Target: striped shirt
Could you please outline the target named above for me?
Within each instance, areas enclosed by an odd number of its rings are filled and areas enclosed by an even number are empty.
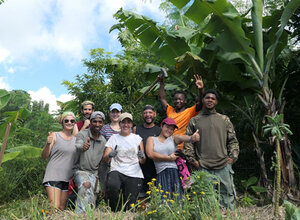
[[[101,133],[105,138],[107,141],[113,134],[117,134],[120,133],[120,130],[118,131],[112,129],[110,125],[111,124],[107,124],[103,126],[101,130]]]

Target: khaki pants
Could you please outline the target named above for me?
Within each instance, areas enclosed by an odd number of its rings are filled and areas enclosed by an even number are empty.
[[[202,171],[207,172],[216,176],[219,177],[220,183],[220,205],[224,208],[228,208],[232,210],[234,209],[234,201],[236,197],[236,193],[233,180],[233,176],[234,172],[232,169],[232,165],[228,163],[227,164],[224,168],[218,170],[201,168],[198,170]]]

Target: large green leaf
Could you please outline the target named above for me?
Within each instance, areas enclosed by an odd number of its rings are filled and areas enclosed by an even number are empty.
[[[285,199],[284,204],[286,213],[285,218],[287,220],[299,220],[300,218],[300,212],[299,208],[298,208],[293,204],[290,202],[286,200]]]
[[[175,66],[176,72],[181,74],[187,70],[191,72],[191,74],[199,74],[203,73],[204,69],[203,64],[204,60],[198,56],[190,52],[186,52],[181,56],[177,57],[176,60],[177,62]]]
[[[140,40],[140,42],[149,48],[159,56],[166,64],[171,65],[176,64],[174,59],[190,49],[188,45],[184,39],[177,36],[166,31],[166,29],[157,25],[154,21],[145,16],[142,16],[132,12],[121,9],[115,14],[116,18],[128,28],[134,37]]]
[[[11,96],[10,97],[10,93],[5,90],[1,89],[0,90],[0,109],[1,109],[7,105],[8,101],[9,101]]]
[[[254,52],[250,44],[250,40],[246,37],[245,33],[242,27],[241,17],[233,5],[225,0],[201,0],[196,0],[191,3],[192,1],[185,2],[185,5],[188,9],[185,14],[188,18],[199,24],[203,22],[211,16],[210,20],[202,32],[215,37],[214,44],[220,48],[228,54],[229,52],[236,53],[233,58],[237,56],[238,52],[241,59],[247,59],[249,63],[251,63],[256,71],[252,73],[259,82],[262,78],[262,72],[257,63],[255,59]],[[170,0],[175,6],[180,5],[179,0]],[[230,56],[226,57],[230,59]]]
[[[20,153],[20,151],[18,151],[16,152],[6,153],[3,155],[2,162],[3,163],[7,161],[15,159]]]
[[[263,41],[262,22],[263,4],[263,0],[252,0],[253,6],[251,15],[252,17],[252,21],[254,33],[254,37],[256,52],[257,53],[259,66],[263,73],[264,64],[263,45]]]
[[[300,5],[300,0],[291,0],[284,9],[280,19],[280,26],[278,30],[275,35],[276,37],[276,38],[272,45],[268,48],[266,58],[267,58],[267,62],[265,70],[265,72],[269,72],[273,57],[274,57],[275,52],[276,48],[280,41],[281,36],[284,30],[284,29],[288,23],[289,20],[293,14]]]
[[[11,153],[15,152],[19,152],[18,157],[23,158],[36,158],[41,157],[42,148],[39,148],[28,145],[22,145],[20,146],[8,149],[7,152]]]

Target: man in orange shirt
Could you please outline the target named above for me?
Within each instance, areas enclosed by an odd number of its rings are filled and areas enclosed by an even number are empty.
[[[179,128],[175,130],[174,135],[182,135],[186,133],[186,128],[190,119],[198,114],[202,107],[202,102],[201,100],[204,89],[204,85],[201,77],[198,74],[194,75],[196,87],[198,88],[199,92],[198,100],[196,104],[190,108],[186,108],[185,105],[187,101],[186,100],[186,95],[184,91],[179,91],[175,92],[173,101],[175,109],[167,103],[165,92],[163,79],[159,74],[160,82],[159,97],[164,109],[165,110],[166,110],[167,117],[174,119],[175,122],[178,127]],[[178,149],[183,149],[183,143],[182,143],[178,145]]]

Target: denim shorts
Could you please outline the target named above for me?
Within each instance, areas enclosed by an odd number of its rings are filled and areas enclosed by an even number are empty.
[[[44,187],[52,187],[60,189],[62,191],[68,191],[68,188],[69,182],[59,181],[50,181],[43,183]]]

